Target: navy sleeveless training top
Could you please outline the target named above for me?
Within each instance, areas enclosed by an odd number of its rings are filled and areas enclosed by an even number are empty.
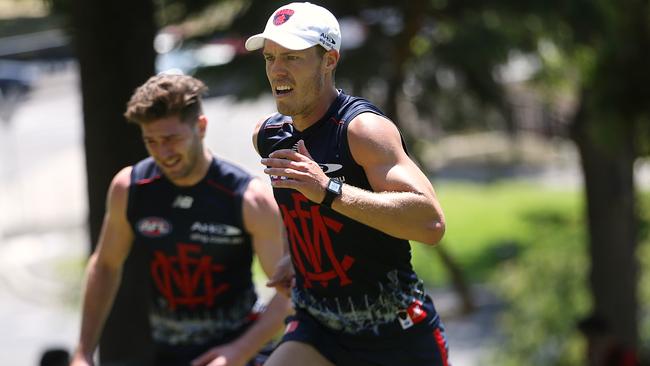
[[[133,167],[128,201],[127,216],[135,236],[134,245],[145,246],[148,252],[152,292],[150,319],[153,339],[156,343],[169,346],[216,344],[249,323],[252,309],[257,299],[252,282],[251,267],[253,252],[250,236],[244,228],[242,212],[242,197],[251,179],[249,174],[232,164],[213,157],[208,173],[199,183],[189,187],[176,186],[165,177],[151,157],[139,162]]]
[[[358,222],[311,201],[296,190],[275,188],[274,194],[280,208],[287,231],[297,283],[293,291],[293,299],[298,309],[303,309],[330,328],[352,334],[374,329],[383,324],[395,322],[398,311],[407,308],[416,301],[423,301],[425,297],[422,284],[412,269],[409,241],[396,238]],[[295,130],[290,117],[279,114],[273,115],[262,124],[258,133],[257,146],[261,156],[266,158],[273,151],[287,148],[294,149],[299,140],[303,139],[310,154],[329,177],[336,177],[348,184],[368,190],[372,190],[363,168],[353,160],[348,144],[347,131],[349,123],[359,114],[368,112],[383,116],[382,112],[368,100],[340,93],[324,116],[318,121],[303,131]]]

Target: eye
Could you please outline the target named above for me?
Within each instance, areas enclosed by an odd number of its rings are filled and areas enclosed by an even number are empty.
[[[266,62],[271,61],[273,60],[273,56],[269,55],[264,55],[264,58]]]
[[[165,140],[165,143],[174,143],[180,140],[181,140],[181,136],[177,135],[173,135],[169,136],[166,136],[164,140]]]

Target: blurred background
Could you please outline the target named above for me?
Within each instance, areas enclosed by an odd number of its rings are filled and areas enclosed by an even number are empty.
[[[337,87],[371,100],[398,124],[414,157],[431,179],[449,222],[444,240],[436,249],[413,242],[413,262],[445,320],[453,365],[627,365],[625,358],[634,354],[647,366],[650,344],[650,3],[643,0],[493,0],[313,1],[330,9],[340,20],[343,36],[341,61],[336,73]],[[261,175],[258,159],[249,142],[256,120],[274,110],[260,53],[245,53],[242,42],[249,36],[262,30],[269,14],[285,2],[245,0],[0,0],[0,365],[34,366],[47,349],[73,350],[77,337],[83,267],[98,235],[108,183],[119,169],[146,156],[136,127],[125,124],[122,114],[132,91],[154,73],[174,69],[203,79],[211,88],[204,107],[210,122],[206,143],[216,153]],[[133,318],[142,295],[136,290],[141,283],[135,257],[128,260],[125,280],[102,340],[103,354],[137,353],[147,346],[142,327]],[[598,364],[595,354],[604,354],[611,360]]]

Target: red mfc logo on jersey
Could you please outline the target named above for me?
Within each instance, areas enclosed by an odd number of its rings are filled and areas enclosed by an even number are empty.
[[[192,308],[198,305],[213,306],[215,298],[230,288],[229,283],[216,283],[214,275],[225,271],[225,266],[213,262],[211,256],[201,254],[201,245],[178,243],[176,255],[168,255],[161,251],[154,251],[154,259],[150,267],[152,278],[157,289],[167,300],[169,308],[175,309],[180,305]]]
[[[282,212],[284,224],[287,230],[293,259],[297,269],[304,279],[304,286],[308,288],[313,286],[313,282],[319,283],[323,287],[327,287],[330,281],[337,280],[340,287],[353,284],[347,273],[355,259],[345,254],[341,260],[337,257],[332,244],[331,233],[335,235],[341,231],[343,224],[329,217],[320,215],[320,205],[309,205],[309,200],[303,195],[299,193],[292,193],[293,207],[283,204],[279,205]]]

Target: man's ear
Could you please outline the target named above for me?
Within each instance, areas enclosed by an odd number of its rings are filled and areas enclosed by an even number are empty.
[[[327,51],[324,56],[325,60],[325,66],[328,71],[331,71],[335,69],[338,63],[340,57],[340,53],[337,50],[334,49]]]
[[[198,131],[201,138],[205,137],[208,121],[206,116],[202,114],[198,117],[197,124]]]

